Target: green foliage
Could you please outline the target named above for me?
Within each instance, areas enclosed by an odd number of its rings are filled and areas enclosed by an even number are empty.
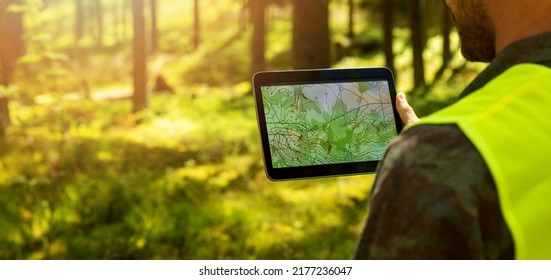
[[[0,223],[4,228],[0,240],[0,259],[293,259],[346,259],[351,257],[365,212],[365,201],[372,178],[368,176],[271,184],[265,177],[260,156],[252,98],[248,94],[251,85],[240,84],[229,88],[189,87],[173,96],[154,96],[151,108],[136,116],[129,114],[129,101],[66,101],[59,114],[51,114],[54,104],[16,107],[18,123],[1,149],[0,164],[4,167],[0,177]]]
[[[1,85],[0,86],[0,98],[12,98],[16,97],[19,91],[19,90],[17,86],[7,85],[9,86]]]

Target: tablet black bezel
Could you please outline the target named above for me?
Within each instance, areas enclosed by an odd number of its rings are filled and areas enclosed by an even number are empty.
[[[396,92],[394,79],[390,69],[383,67],[375,67],[373,68],[326,69],[300,70],[276,71],[266,71],[256,73],[253,77],[253,90],[258,123],[260,131],[265,168],[267,177],[272,181],[324,177],[331,176],[350,175],[375,172],[379,161],[370,161],[307,166],[279,168],[273,168],[268,136],[265,114],[261,90],[261,86],[304,84],[314,84],[344,82],[369,81],[378,81],[385,80],[388,82],[391,100],[395,121],[397,135],[402,131],[402,123],[395,106],[396,98]]]

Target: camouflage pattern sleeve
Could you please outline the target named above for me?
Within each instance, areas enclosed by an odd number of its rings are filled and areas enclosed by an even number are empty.
[[[398,137],[391,145],[381,165],[371,193],[368,216],[360,239],[355,258],[361,259],[514,259],[514,248],[512,238],[501,214],[495,185],[489,171],[480,155],[471,143],[455,125],[424,125],[411,128]]]

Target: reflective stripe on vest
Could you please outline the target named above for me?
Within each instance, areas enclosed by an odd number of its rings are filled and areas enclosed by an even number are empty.
[[[551,68],[532,64],[520,64],[509,69],[479,90],[462,99],[453,105],[424,118],[416,125],[427,124],[456,124],[480,152],[490,171],[496,184],[503,216],[512,234],[515,246],[515,258],[520,259],[551,259]]]

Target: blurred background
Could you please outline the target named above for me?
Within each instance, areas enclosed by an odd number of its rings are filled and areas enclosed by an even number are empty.
[[[411,103],[422,116],[453,102],[458,94],[485,65],[466,63],[459,51],[459,40],[443,0],[113,0],[0,0],[0,259],[351,259],[363,224],[373,175],[273,183],[265,178],[250,82],[253,73],[259,70],[388,66],[395,74],[398,90],[407,92]]]

